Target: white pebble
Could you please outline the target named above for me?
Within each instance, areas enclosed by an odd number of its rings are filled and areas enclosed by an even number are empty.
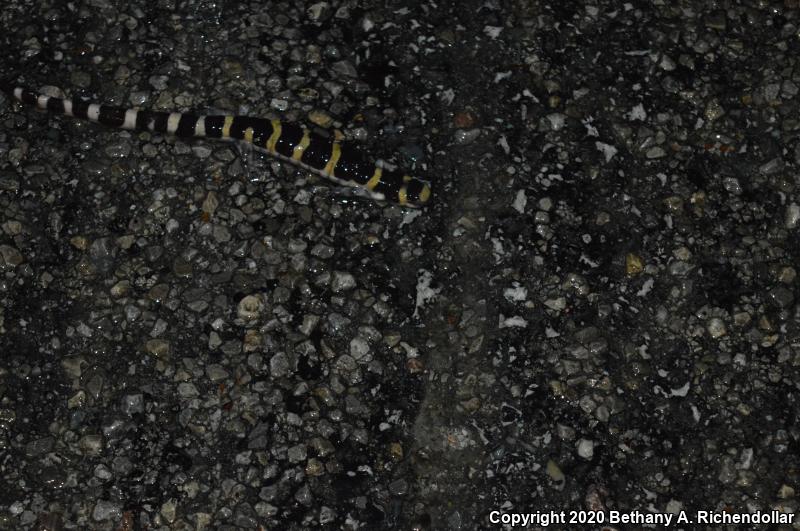
[[[260,298],[255,295],[248,295],[241,299],[238,305],[237,312],[239,318],[247,321],[251,321],[257,319],[262,309],[262,304]]]
[[[718,338],[724,336],[727,332],[726,326],[724,322],[720,318],[714,317],[709,320],[707,325],[707,329],[712,338]]]
[[[579,456],[587,460],[592,458],[594,454],[594,448],[595,444],[594,441],[586,439],[580,439],[577,444],[577,451]]]
[[[792,229],[796,228],[800,219],[800,205],[794,202],[787,206],[785,214],[785,225],[787,229]]]

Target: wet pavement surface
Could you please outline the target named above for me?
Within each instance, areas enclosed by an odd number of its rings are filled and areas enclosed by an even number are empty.
[[[116,130],[40,112],[0,96],[0,529],[511,529],[511,515],[596,510],[599,520],[548,527],[641,529],[641,523],[612,522],[609,515],[688,515],[684,527],[723,528],[697,519],[699,510],[730,515],[796,511],[800,463],[798,408],[800,333],[797,268],[800,251],[800,10],[796,1],[620,2],[527,1],[262,3],[159,0],[58,2],[9,0],[0,11],[0,77],[47,94],[157,110],[240,113],[341,129],[361,150],[432,181],[434,204],[419,211],[377,203],[239,144]],[[544,529],[542,518],[514,528]]]

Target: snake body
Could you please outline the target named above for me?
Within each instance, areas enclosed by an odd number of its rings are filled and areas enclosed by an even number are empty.
[[[53,113],[77,118],[120,129],[153,132],[187,138],[233,139],[249,143],[277,158],[315,173],[341,185],[357,187],[363,190],[372,198],[379,201],[391,201],[406,207],[419,207],[429,203],[432,193],[428,182],[400,171],[391,171],[367,159],[353,147],[336,139],[326,137],[296,123],[277,120],[235,115],[200,115],[191,113],[163,112],[126,108],[47,96],[10,83],[0,82],[0,89],[13,99]]]

